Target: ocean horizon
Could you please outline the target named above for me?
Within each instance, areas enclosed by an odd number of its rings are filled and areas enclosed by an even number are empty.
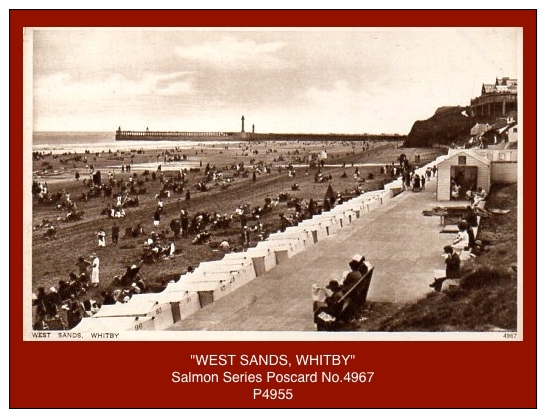
[[[107,132],[95,131],[91,132],[83,131],[34,131],[32,134],[32,151],[38,152],[75,153],[96,152],[133,150],[144,149],[171,149],[176,147],[184,149],[200,146],[216,146],[239,145],[245,142],[240,140],[227,141],[225,140],[155,140],[115,140],[115,131]],[[313,143],[324,145],[324,140],[320,139]],[[306,140],[306,144],[312,141]]]
[[[133,141],[129,140],[125,141],[116,141],[115,136],[115,131],[108,132],[62,131],[33,131],[32,148],[33,151],[54,151],[82,153],[86,151],[98,151],[134,149],[163,149],[175,147],[188,148],[197,146],[221,144],[224,145],[235,144],[239,144],[241,141],[190,141],[186,140],[174,141],[170,140],[160,141]]]
[[[82,142],[87,143],[100,143],[104,142],[106,143],[115,141],[115,132],[97,132],[75,131],[35,131],[33,134],[33,146],[38,145],[52,145],[75,144]]]

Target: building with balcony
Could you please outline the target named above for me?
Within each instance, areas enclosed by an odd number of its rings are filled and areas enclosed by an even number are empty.
[[[473,117],[496,118],[507,118],[509,117],[516,118],[518,106],[517,99],[517,80],[506,77],[496,79],[494,84],[483,84],[481,95],[475,98],[471,99],[470,110],[470,115]]]

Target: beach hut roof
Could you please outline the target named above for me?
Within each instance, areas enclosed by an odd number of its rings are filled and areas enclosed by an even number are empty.
[[[492,162],[487,158],[476,153],[470,149],[464,149],[462,150],[451,150],[448,154],[442,161],[443,162],[444,162],[457,155],[462,154],[468,155],[476,160],[481,162],[489,166]]]

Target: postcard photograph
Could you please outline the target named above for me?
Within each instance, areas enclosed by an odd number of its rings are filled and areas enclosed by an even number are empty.
[[[329,22],[326,12],[312,14],[316,24],[297,24],[303,12],[272,14],[218,11],[208,24],[210,12],[175,11],[157,13],[112,11],[101,24],[87,24],[82,13],[65,11],[79,24],[62,24],[63,11],[45,25],[42,14],[22,26],[22,211],[23,228],[21,316],[23,347],[40,355],[47,351],[102,351],[113,360],[125,355],[161,356],[160,375],[151,383],[161,390],[190,382],[201,388],[232,385],[253,403],[264,399],[296,405],[314,383],[368,386],[377,370],[399,384],[405,379],[392,362],[419,368],[418,362],[473,363],[462,356],[470,345],[481,345],[469,353],[489,356],[470,378],[481,379],[504,368],[492,355],[530,346],[522,341],[536,335],[536,267],[532,265],[536,224],[536,190],[530,185],[536,165],[536,45],[528,43],[533,26],[516,12],[516,24],[479,24],[479,11],[458,11],[474,23],[453,24],[446,12],[432,13],[439,23],[433,27],[422,13],[418,24],[389,23],[394,11],[373,13],[381,24],[371,24],[370,13],[346,11]],[[443,369],[420,376],[436,388],[432,395],[438,398]],[[141,405],[168,404],[171,393],[158,398],[143,392]],[[459,378],[465,371],[462,365],[444,376]],[[355,351],[362,343],[378,353]],[[398,358],[388,364],[380,358],[386,353]],[[277,389],[301,382],[299,389]],[[338,365],[351,371],[329,372]],[[462,395],[451,403],[465,404]],[[359,14],[362,23],[349,23]],[[511,12],[497,11],[499,18]]]
[[[30,133],[26,204],[31,214],[27,230],[33,253],[28,262],[27,328],[31,337],[38,331],[69,331],[86,340],[125,330],[135,336],[186,337],[188,332],[265,331],[312,339],[317,331],[388,338],[401,332],[478,336],[508,332],[521,336],[518,302],[518,211],[521,198],[522,124],[519,115],[522,82],[522,29],[516,28],[227,28],[165,29],[159,28],[28,28],[24,40],[32,55]]]

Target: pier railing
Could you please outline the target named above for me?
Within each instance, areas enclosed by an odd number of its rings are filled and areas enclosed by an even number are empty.
[[[207,132],[185,131],[125,131],[117,130],[116,133],[116,138],[120,137],[123,138],[137,137],[152,138],[179,137],[225,137],[230,135],[226,132]]]

